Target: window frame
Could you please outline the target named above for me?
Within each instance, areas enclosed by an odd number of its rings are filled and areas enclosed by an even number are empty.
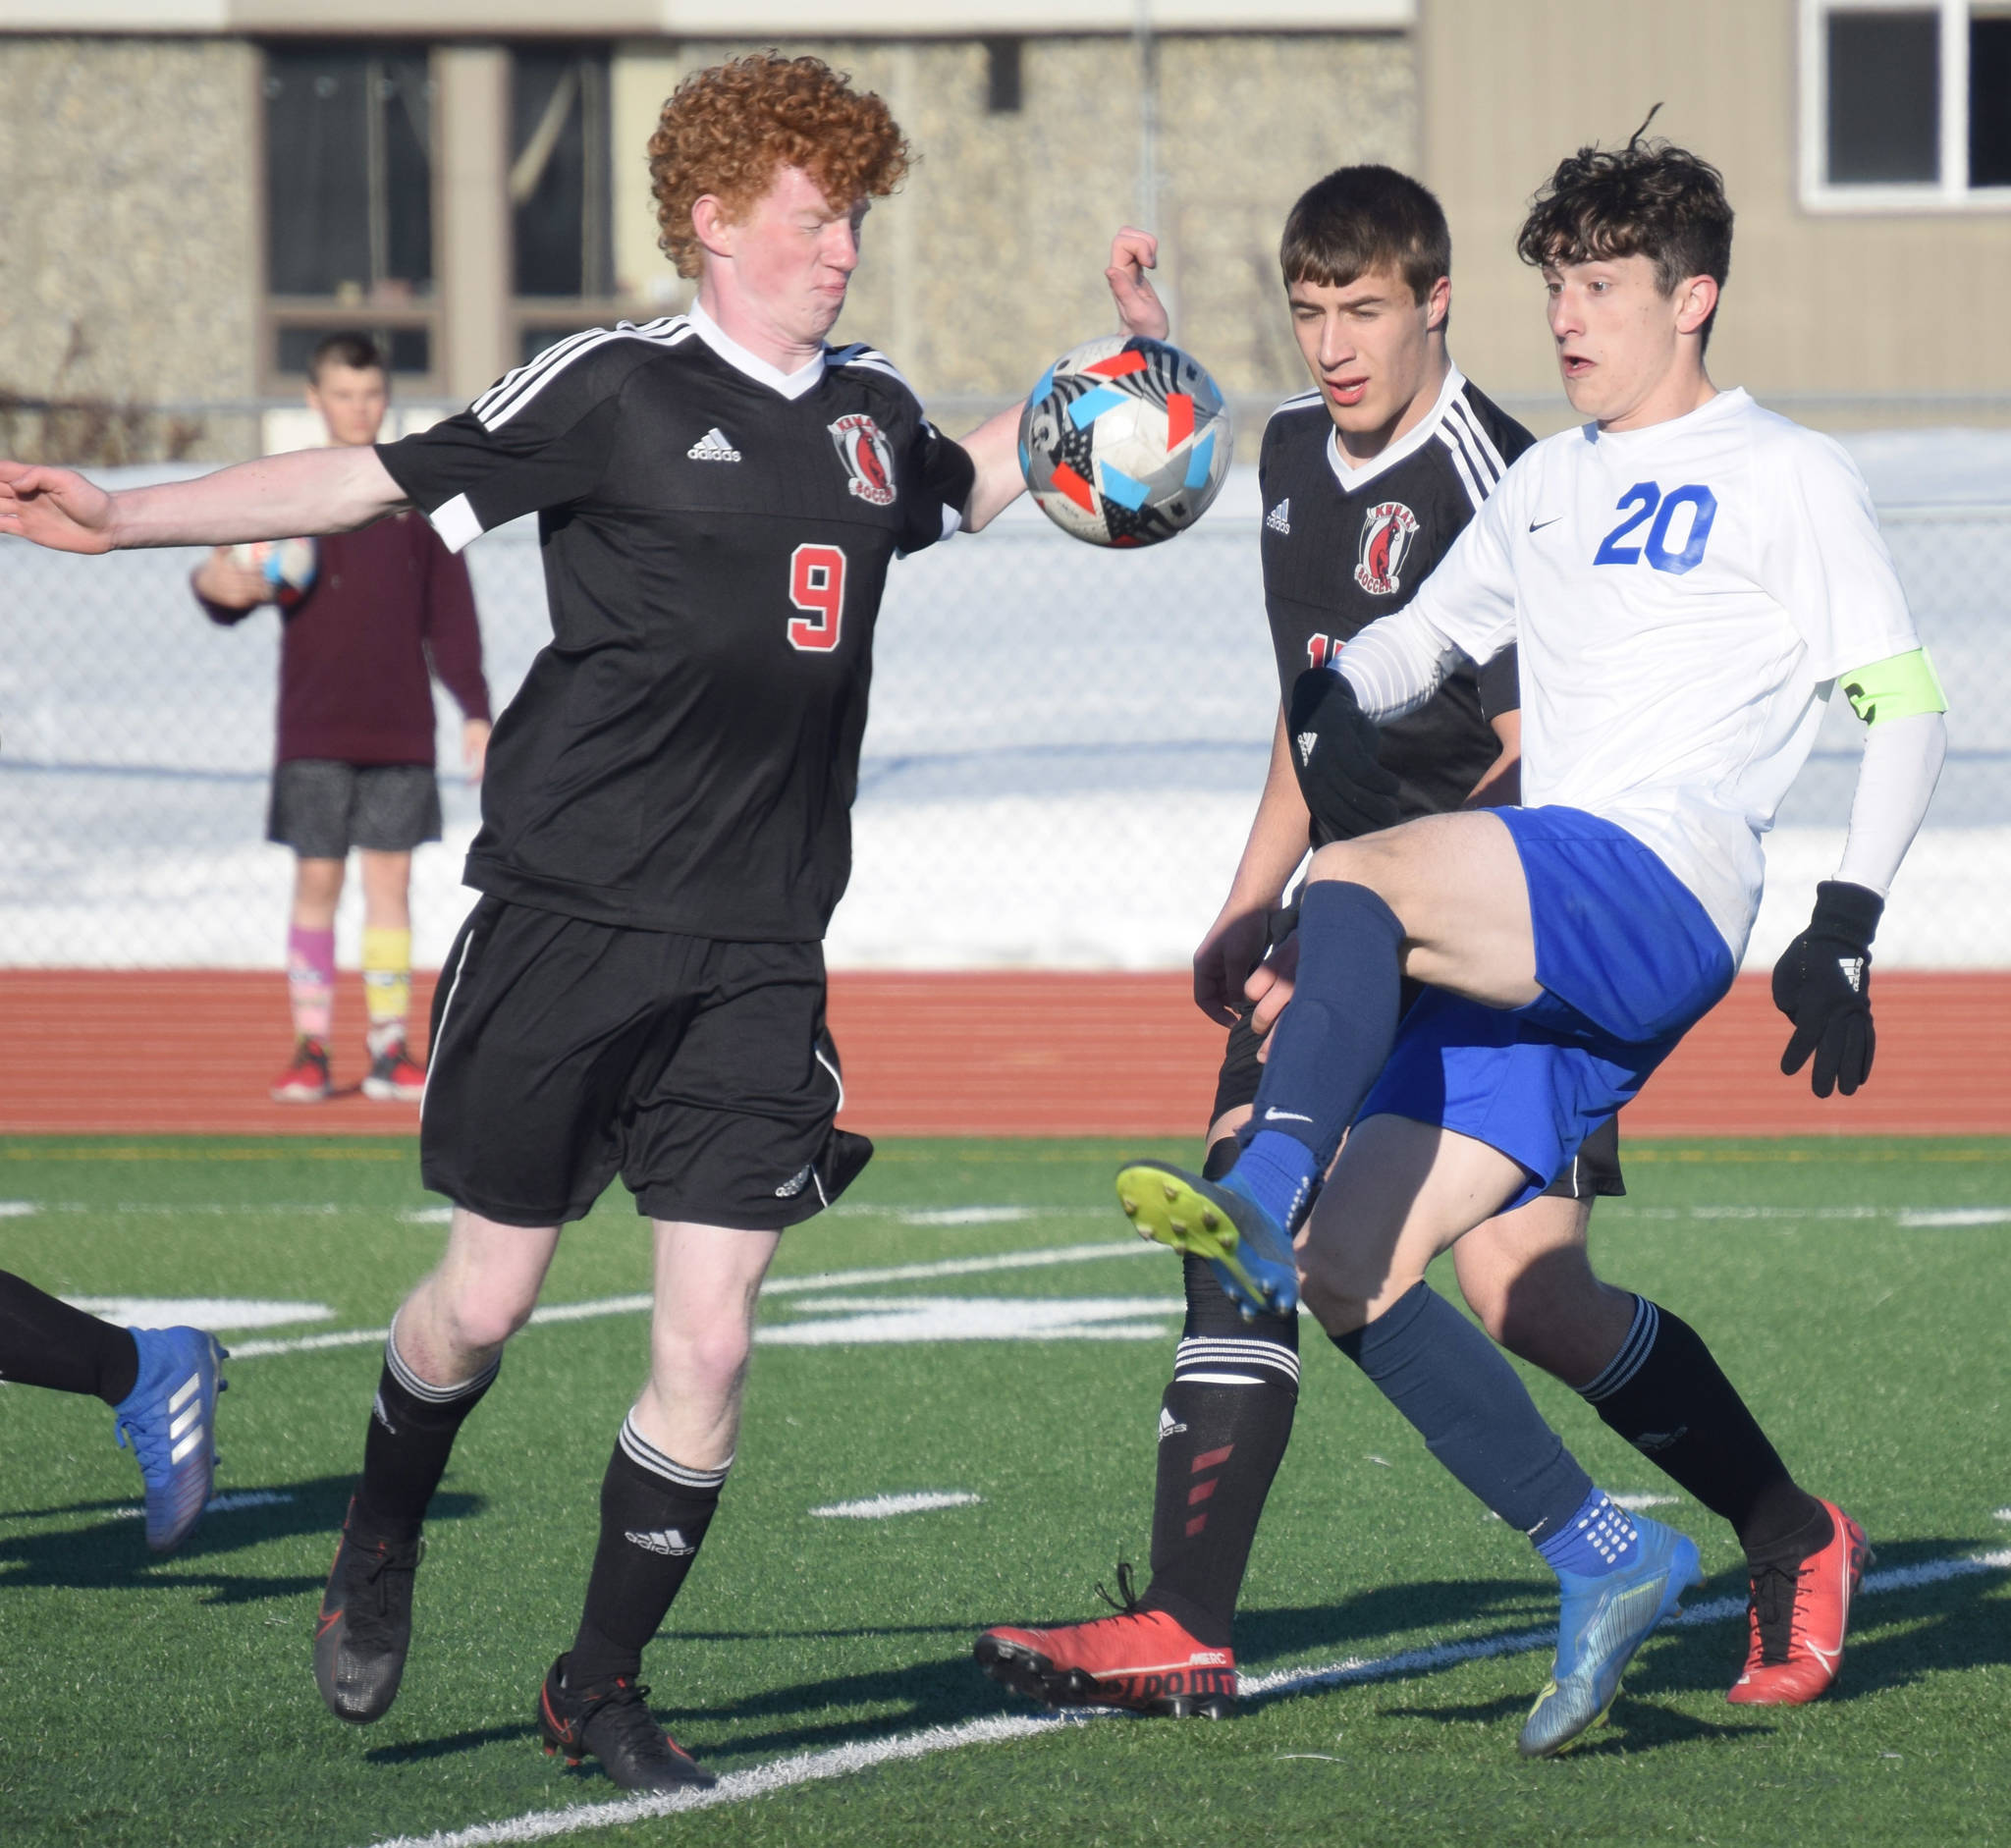
[[[1800,119],[1799,153],[1801,202],[1805,210],[1821,214],[1902,215],[2011,212],[2011,186],[1973,188],[1968,184],[1970,89],[1969,45],[1971,18],[1980,9],[1970,0],[1799,0]],[[1832,16],[1852,13],[1908,13],[1936,17],[1939,83],[1938,159],[1940,179],[1933,183],[1831,183],[1826,176],[1828,113],[1827,23]]]
[[[279,334],[287,327],[351,328],[373,335],[417,329],[428,334],[428,370],[388,374],[395,391],[407,399],[438,398],[444,390],[443,351],[444,329],[443,293],[438,272],[440,228],[443,222],[442,167],[437,142],[427,149],[433,234],[434,286],[430,296],[404,303],[346,300],[336,296],[280,296],[272,290],[269,181],[271,149],[267,139],[263,102],[270,56],[276,50],[293,48],[288,40],[258,41],[252,94],[259,99],[256,180],[258,198],[258,293],[254,320],[258,355],[255,375],[262,395],[275,399],[296,397],[305,382],[304,375],[283,370],[278,362]],[[371,57],[396,40],[357,35],[354,42]],[[437,82],[434,43],[416,47],[426,58],[429,84]],[[348,35],[339,35],[327,42],[348,42]]]

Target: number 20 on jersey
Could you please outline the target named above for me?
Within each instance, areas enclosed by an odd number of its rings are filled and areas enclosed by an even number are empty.
[[[1605,535],[1593,559],[1594,566],[1628,566],[1644,562],[1658,571],[1675,575],[1685,574],[1702,563],[1718,507],[1710,488],[1695,484],[1678,486],[1664,495],[1658,482],[1638,482],[1626,490],[1615,507],[1627,516]],[[1627,542],[1647,523],[1647,534],[1631,543]]]

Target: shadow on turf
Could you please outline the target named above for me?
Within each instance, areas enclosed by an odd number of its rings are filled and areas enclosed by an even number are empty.
[[[230,1556],[273,1541],[314,1536],[327,1539],[331,1554],[353,1485],[353,1475],[266,1485],[239,1485],[227,1493],[268,1493],[290,1496],[289,1501],[211,1514],[178,1551],[164,1559],[146,1551],[138,1519],[98,1519],[82,1527],[58,1528],[0,1540],[0,1588],[52,1588],[117,1589],[174,1584],[205,1591],[208,1604],[242,1604],[320,1591],[325,1575],[259,1576],[221,1569]],[[78,1516],[102,1516],[134,1507],[132,1498],[76,1502],[56,1507],[6,1511],[0,1519],[63,1521]],[[486,1506],[482,1496],[447,1492],[435,1496],[428,1521],[463,1519]]]

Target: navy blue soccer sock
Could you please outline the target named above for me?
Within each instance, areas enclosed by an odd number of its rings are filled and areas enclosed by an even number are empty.
[[[1514,1370],[1480,1329],[1421,1281],[1366,1328],[1332,1338],[1423,1436],[1429,1448],[1456,1479],[1504,1521],[1540,1545],[1569,1527],[1594,1490],[1591,1479],[1544,1420]]]
[[[1246,1144],[1275,1131],[1309,1150],[1314,1172],[1323,1172],[1390,1053],[1401,1012],[1401,922],[1380,897],[1366,887],[1336,880],[1311,884],[1301,902],[1298,928],[1300,954],[1290,1003],[1274,1028],[1251,1122],[1241,1132]]]

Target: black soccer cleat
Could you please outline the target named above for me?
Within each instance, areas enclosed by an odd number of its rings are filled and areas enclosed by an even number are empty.
[[[358,1530],[355,1501],[352,1499],[318,1614],[314,1648],[314,1674],[323,1702],[339,1719],[365,1725],[383,1716],[396,1698],[409,1647],[413,1580],[424,1549],[423,1538],[395,1543]]]
[[[624,1675],[591,1687],[568,1688],[565,1679],[566,1656],[559,1658],[545,1677],[538,1704],[538,1726],[546,1756],[563,1755],[568,1767],[576,1767],[588,1755],[598,1760],[613,1782],[625,1791],[663,1792],[713,1787],[719,1779],[674,1741],[653,1718],[647,1704],[648,1688]]]

